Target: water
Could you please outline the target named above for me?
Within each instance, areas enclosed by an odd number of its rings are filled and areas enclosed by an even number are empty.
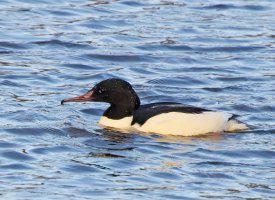
[[[194,1],[130,1],[114,0],[80,1],[72,0],[64,1],[42,0],[2,0],[0,6],[0,90],[1,94],[0,127],[0,199],[118,199],[275,199],[275,150],[274,145],[275,77],[275,34],[275,5],[272,0],[256,1],[235,0],[227,1],[202,0]],[[107,105],[99,103],[73,103],[61,106],[59,100],[84,93],[96,83],[109,77],[120,77],[132,83],[144,104],[159,101],[174,101],[239,114],[241,120],[257,128],[244,133],[218,134],[192,138],[176,137],[167,137],[133,132],[128,134],[104,130],[96,124]]]

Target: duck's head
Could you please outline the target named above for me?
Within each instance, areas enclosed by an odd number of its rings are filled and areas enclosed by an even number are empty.
[[[128,82],[121,79],[115,78],[110,78],[112,79],[107,79],[97,84],[90,90],[85,94],[77,97],[69,98],[62,100],[61,102],[62,106],[65,102],[85,102],[89,101],[96,102],[103,102],[110,103],[112,107],[113,106],[121,107],[126,107],[129,109],[133,110],[137,109],[140,105],[140,101],[138,96],[131,86]]]

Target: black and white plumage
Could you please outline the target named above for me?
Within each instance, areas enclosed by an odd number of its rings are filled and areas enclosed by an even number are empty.
[[[171,135],[191,136],[209,133],[249,129],[246,125],[236,120],[234,115],[228,113],[220,112],[192,106],[176,103],[166,102],[162,102],[143,105],[140,105],[140,99],[129,83],[123,80],[115,78],[111,78],[103,81],[97,84],[89,91],[85,94],[81,96],[62,100],[61,104],[68,102],[81,102],[88,101],[109,103],[110,107],[105,111],[99,122],[100,125],[107,127],[123,130],[128,130],[135,129],[139,131]]]

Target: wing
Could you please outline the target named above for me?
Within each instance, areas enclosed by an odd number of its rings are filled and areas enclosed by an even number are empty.
[[[187,113],[191,113],[198,114],[207,111],[212,111],[210,110],[209,110],[201,108],[188,105],[186,105],[178,103],[165,102],[161,102],[159,103],[155,103],[143,105],[138,108],[133,114],[133,118],[132,125],[136,123],[140,124],[141,125],[145,123],[148,119],[154,116],[164,113],[175,112]]]

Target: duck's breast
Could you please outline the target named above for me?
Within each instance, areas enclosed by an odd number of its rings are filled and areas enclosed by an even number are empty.
[[[111,119],[105,116],[102,116],[99,122],[100,125],[105,127],[109,127],[119,129],[130,129],[131,127],[131,123],[133,119],[133,116],[123,117],[125,118],[119,119]]]

